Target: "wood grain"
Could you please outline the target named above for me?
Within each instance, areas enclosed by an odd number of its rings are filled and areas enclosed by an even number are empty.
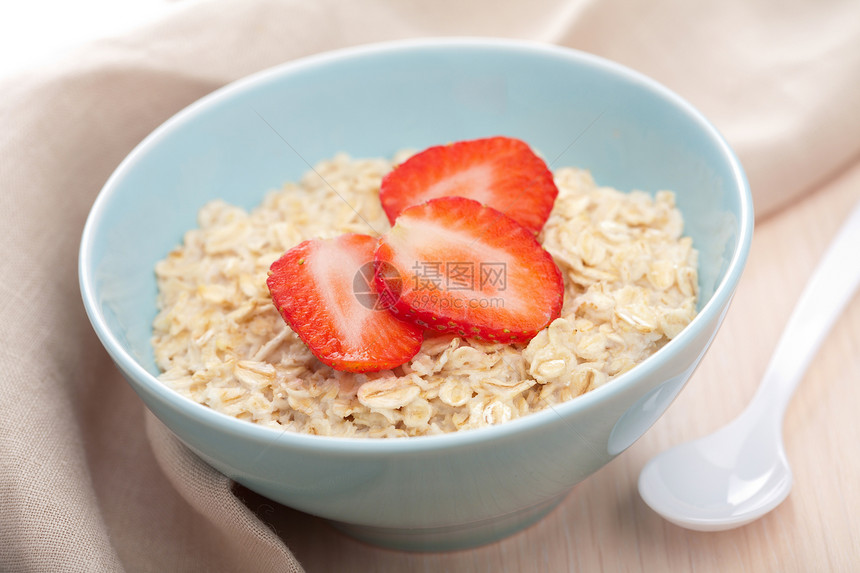
[[[690,532],[663,521],[642,502],[635,487],[639,471],[651,456],[671,446],[712,431],[735,416],[751,398],[781,332],[811,272],[849,210],[860,198],[860,163],[793,206],[757,224],[748,265],[722,329],[692,380],[667,412],[643,438],[606,467],[576,487],[558,509],[534,526],[500,542],[471,550],[438,554],[413,554],[377,549],[346,538],[321,520],[281,507],[275,507],[249,493],[248,503],[280,533],[309,573],[332,571],[428,572],[567,571],[860,571],[860,315],[860,296],[852,301],[819,352],[788,409],[783,427],[788,455],[796,480],[790,497],[767,517],[737,530],[715,533]]]

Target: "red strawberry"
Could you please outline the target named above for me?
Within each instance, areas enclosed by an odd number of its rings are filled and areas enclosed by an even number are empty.
[[[464,197],[444,197],[405,209],[389,232],[381,238],[375,253],[377,287],[383,299],[391,301],[392,309],[398,316],[430,329],[503,342],[522,342],[530,339],[560,314],[564,291],[562,275],[552,258],[538,243],[531,231],[497,210]]]
[[[271,266],[267,283],[274,303],[284,319],[305,343],[319,360],[337,370],[360,372],[370,372],[393,368],[406,362],[419,351],[423,338],[421,328],[398,319],[388,309],[378,307],[379,298],[369,287],[373,282],[373,255],[377,240],[369,236],[357,234],[347,234],[331,240],[316,239],[304,242],[289,250]]]
[[[403,210],[431,199],[446,196],[461,196],[470,198],[503,212],[536,234],[541,230],[551,211],[558,191],[547,165],[523,141],[506,137],[493,137],[431,147],[413,156],[386,175],[381,182],[380,201],[392,225]]]

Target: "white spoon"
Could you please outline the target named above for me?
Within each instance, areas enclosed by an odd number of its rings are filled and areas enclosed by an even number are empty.
[[[669,521],[685,528],[704,531],[719,531],[744,525],[768,513],[786,498],[792,486],[792,473],[787,461],[782,440],[782,423],[787,405],[808,366],[839,314],[852,297],[860,281],[860,204],[854,209],[825,254],[807,285],[781,337],[754,398],[741,415],[713,434],[679,445],[656,456],[647,463],[640,474],[638,486],[641,497],[655,511]]]

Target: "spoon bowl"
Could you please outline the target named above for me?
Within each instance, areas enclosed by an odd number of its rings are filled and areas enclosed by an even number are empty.
[[[860,282],[860,259],[855,255],[860,247],[860,205],[858,203],[831,244],[806,287],[785,329],[753,400],[740,416],[713,434],[679,445],[656,456],[647,463],[640,474],[638,486],[641,497],[656,512],[672,523],[692,530],[713,531],[729,529],[747,524],[770,512],[787,497],[792,487],[793,479],[782,441],[782,421],[789,401],[811,360],[844,307],[852,298]]]
[[[772,425],[751,427],[757,420],[750,416],[739,418],[715,433],[667,450],[650,461],[641,472],[639,480],[639,492],[647,504],[669,521],[683,527],[701,531],[718,531],[745,525],[775,508],[788,496],[794,480],[786,457],[778,426]]]

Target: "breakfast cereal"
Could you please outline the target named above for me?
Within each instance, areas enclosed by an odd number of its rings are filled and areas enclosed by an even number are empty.
[[[162,382],[178,392],[219,412],[269,427],[319,435],[387,438],[436,434],[498,424],[542,410],[592,390],[634,367],[675,337],[695,316],[697,296],[697,252],[683,232],[683,220],[670,191],[626,193],[597,185],[586,170],[564,167],[553,173],[559,193],[549,218],[538,238],[563,273],[565,294],[561,315],[526,344],[498,344],[450,334],[427,336],[417,355],[401,367],[374,373],[339,372],[321,363],[278,314],[266,286],[267,270],[284,251],[307,239],[351,233],[382,234],[390,227],[378,197],[381,177],[410,154],[403,151],[393,159],[353,159],[344,154],[322,162],[300,180],[268,194],[260,206],[249,212],[216,199],[199,210],[199,228],[187,231],[182,244],[156,265],[159,312],[154,322],[152,343]]]

